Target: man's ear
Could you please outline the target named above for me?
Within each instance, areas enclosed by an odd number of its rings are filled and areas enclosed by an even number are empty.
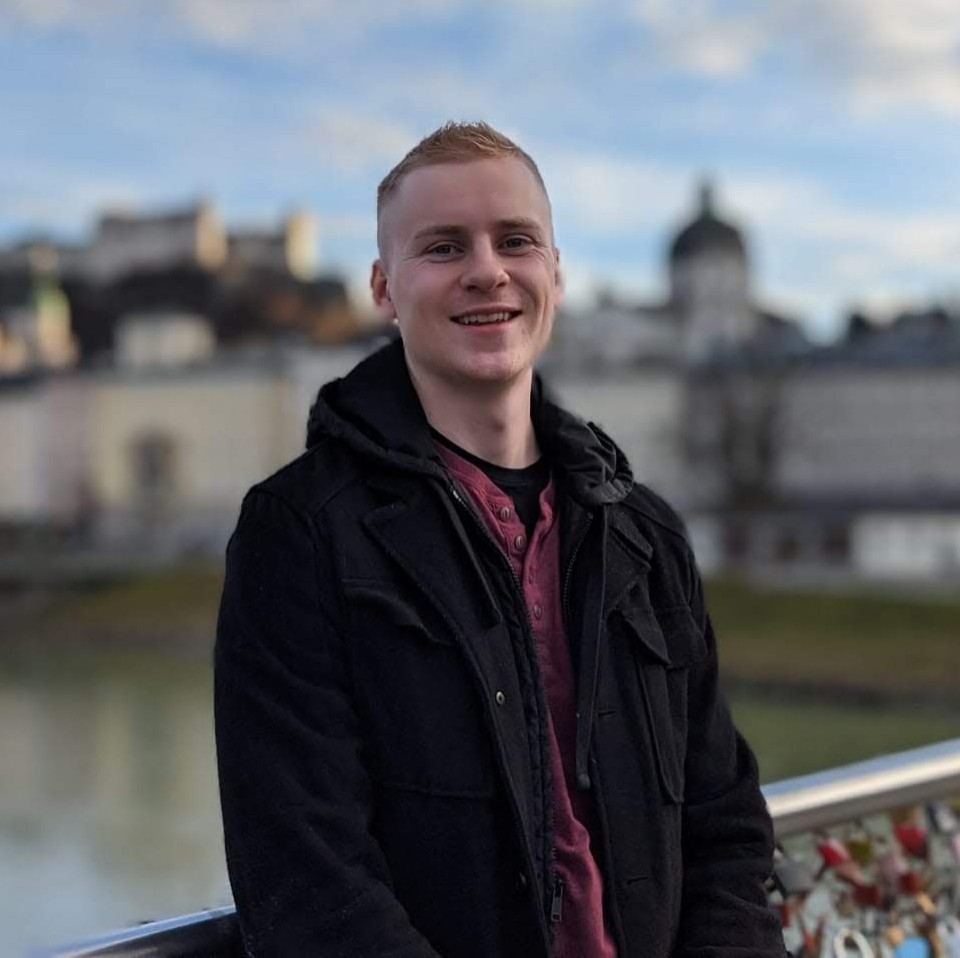
[[[558,305],[563,301],[565,294],[565,280],[560,261],[560,252],[558,248],[554,247],[554,255],[555,259],[554,268],[554,278],[556,289],[556,301]]]
[[[382,262],[379,258],[373,262],[371,270],[370,285],[373,300],[376,307],[377,315],[385,321],[389,321],[396,318],[396,311],[390,295],[387,276]]]

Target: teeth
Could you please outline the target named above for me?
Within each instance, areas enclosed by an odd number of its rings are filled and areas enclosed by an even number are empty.
[[[510,320],[512,314],[508,312],[500,312],[489,314],[470,314],[454,317],[454,321],[460,324],[467,325],[476,325],[485,324],[502,323]]]

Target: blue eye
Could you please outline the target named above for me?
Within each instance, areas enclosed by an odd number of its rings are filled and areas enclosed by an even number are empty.
[[[454,245],[450,243],[440,243],[427,249],[428,254],[433,255],[445,256],[452,255],[455,251]]]
[[[510,250],[520,250],[526,248],[530,243],[529,238],[524,236],[512,236],[507,238],[503,242],[503,246]]]

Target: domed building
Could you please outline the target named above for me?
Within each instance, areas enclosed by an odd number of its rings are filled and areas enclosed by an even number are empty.
[[[755,337],[758,331],[759,316],[751,301],[749,282],[749,261],[745,242],[739,229],[719,218],[715,212],[712,185],[705,180],[699,188],[699,210],[695,218],[680,231],[670,246],[668,260],[671,309],[681,329],[683,355],[689,361],[699,361],[736,350]]]
[[[635,302],[608,292],[599,296],[593,306],[562,310],[545,365],[556,369],[609,370],[656,364],[684,367],[750,362],[805,353],[811,346],[797,322],[757,303],[752,295],[748,246],[742,231],[716,214],[712,184],[707,179],[698,184],[698,213],[666,244],[668,290],[662,298]]]

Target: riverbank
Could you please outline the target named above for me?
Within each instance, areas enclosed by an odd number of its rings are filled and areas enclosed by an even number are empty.
[[[48,648],[62,653],[105,654],[154,651],[182,657],[208,656],[212,646],[222,581],[222,564],[196,562],[158,570],[140,571],[126,578],[115,573],[88,582],[52,588],[45,584],[0,594],[0,631],[3,635],[3,648],[13,654],[18,649],[38,650]]]
[[[941,595],[916,595],[774,586],[731,579],[713,579],[706,584],[707,595],[721,650],[722,672],[729,687],[800,699],[813,695],[873,705],[895,700],[923,704],[960,704],[956,667],[960,650],[960,598]],[[208,657],[212,646],[223,571],[219,563],[195,563],[67,588],[40,588],[0,595],[0,629],[5,654],[14,654],[17,648],[89,655],[155,652],[173,656]]]
[[[776,587],[723,578],[706,583],[708,602],[718,635],[723,673],[731,684],[767,688],[775,694],[814,690],[862,704],[880,704],[894,697],[920,704],[960,704],[957,665],[960,648],[960,597],[942,594],[882,592],[864,589],[844,591]]]

